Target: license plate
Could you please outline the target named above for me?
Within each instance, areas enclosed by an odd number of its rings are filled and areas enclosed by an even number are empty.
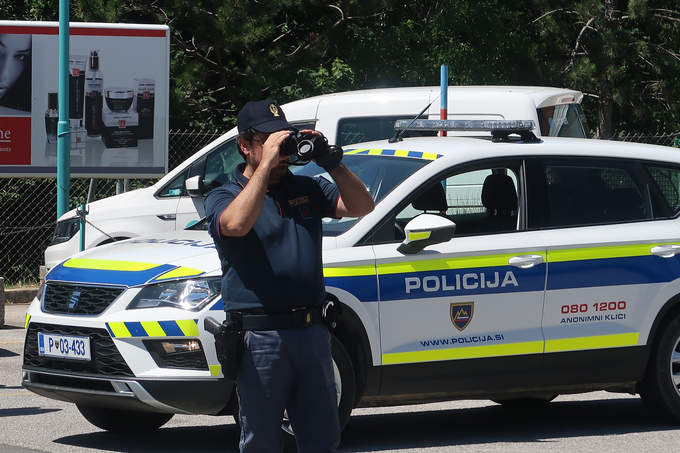
[[[57,335],[38,332],[38,343],[39,355],[48,357],[72,359],[91,361],[90,337]]]

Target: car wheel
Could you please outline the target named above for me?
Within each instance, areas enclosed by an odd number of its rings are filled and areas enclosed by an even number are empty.
[[[113,432],[126,433],[140,433],[154,430],[165,424],[175,415],[171,413],[158,413],[122,410],[77,404],[77,407],[81,414],[92,424],[102,429]]]
[[[674,319],[664,328],[659,339],[652,349],[646,375],[640,387],[640,393],[645,405],[662,417],[674,423],[680,423],[680,315],[676,315]]]
[[[543,407],[555,399],[559,395],[551,395],[551,396],[528,398],[500,399],[496,399],[492,400],[494,402],[508,408],[527,410],[528,409],[538,409]]]
[[[331,348],[338,401],[338,407],[340,428],[343,429],[348,421],[352,410],[355,393],[355,380],[353,368],[350,358],[346,350],[338,338],[333,335],[331,337]],[[282,422],[282,429],[284,433],[283,443],[285,452],[294,452],[297,450],[292,427],[286,412]],[[234,417],[237,426],[240,430],[240,423],[238,415]]]

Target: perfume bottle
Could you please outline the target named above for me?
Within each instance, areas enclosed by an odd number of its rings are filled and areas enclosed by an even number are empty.
[[[47,139],[47,143],[57,143],[57,130],[59,118],[58,107],[58,92],[48,92],[48,107],[45,113],[45,124]]]
[[[103,127],[102,118],[103,96],[103,75],[99,68],[99,50],[94,50],[90,52],[89,63],[85,78],[85,125],[88,136],[101,136]]]

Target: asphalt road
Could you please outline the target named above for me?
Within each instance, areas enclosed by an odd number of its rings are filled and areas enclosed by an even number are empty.
[[[355,410],[343,434],[339,451],[350,452],[386,451],[391,452],[626,452],[679,452],[680,448],[680,427],[658,421],[647,412],[639,398],[634,396],[596,392],[582,395],[561,396],[541,410],[521,411],[504,408],[489,401],[469,401],[389,408]],[[124,436],[111,434],[89,425],[72,405],[34,395],[21,387],[21,358],[23,347],[25,305],[7,305],[6,310],[6,328],[0,330],[0,453],[25,453],[39,451],[61,453],[120,452],[132,453],[143,452],[181,453],[188,452],[237,452],[238,432],[231,417],[189,416],[176,416],[166,425],[151,435],[139,436]]]

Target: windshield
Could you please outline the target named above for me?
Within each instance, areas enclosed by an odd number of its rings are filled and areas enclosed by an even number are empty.
[[[351,171],[357,175],[367,188],[376,204],[404,180],[431,161],[427,159],[386,155],[356,154],[352,155],[345,154],[342,161]],[[357,218],[327,219],[323,221],[324,236],[336,236],[345,232],[356,223]],[[296,175],[321,176],[333,182],[332,177],[314,163],[302,166],[290,166],[291,171]],[[192,230],[207,230],[207,223],[205,218],[197,223],[186,228]]]
[[[342,161],[351,171],[357,175],[367,188],[376,204],[404,180],[431,161],[427,159],[399,157],[388,155],[357,154],[351,155],[345,154]],[[334,219],[324,218],[323,228],[325,236],[336,236],[345,232],[356,223],[357,218],[350,218]],[[321,168],[314,163],[298,167],[291,167],[291,171],[296,175],[321,176],[334,183],[333,178]]]

